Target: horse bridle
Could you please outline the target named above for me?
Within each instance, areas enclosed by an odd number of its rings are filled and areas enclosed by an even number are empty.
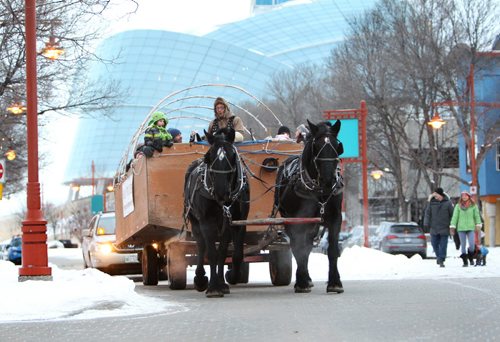
[[[231,173],[235,174],[231,176],[230,184],[232,184],[235,176],[239,177],[238,183],[239,185],[236,189],[232,191],[230,196],[231,202],[228,206],[224,203],[220,203],[223,209],[225,216],[230,217],[230,209],[232,205],[236,200],[239,196],[243,189],[246,183],[246,178],[241,166],[241,159],[238,151],[234,145],[230,145],[235,153],[236,157],[236,169],[231,163],[227,157],[226,151],[220,146],[217,152],[217,158],[220,160],[224,159],[231,169],[226,170],[218,170],[213,168],[215,160],[209,165],[207,164],[204,171],[203,176],[203,185],[205,190],[209,193],[211,197],[215,199],[214,193],[213,180],[212,174],[227,174]],[[212,186],[209,186],[207,180],[209,177],[212,181]]]
[[[317,178],[315,179],[312,178],[306,168],[303,167],[302,159],[299,163],[300,170],[299,171],[301,182],[305,188],[311,191],[322,190],[320,187],[319,180],[320,171],[317,164],[317,161],[335,161],[340,162],[339,154],[337,150],[333,145],[329,136],[323,136],[325,143],[320,149],[317,154],[314,155],[314,143],[317,138],[312,139],[312,141],[308,142],[311,146],[311,153],[313,156],[313,164],[316,170],[317,174]],[[330,196],[333,193],[339,193],[339,191],[343,186],[342,178],[340,172],[340,167],[341,166],[337,165],[335,176],[335,181],[331,188]],[[336,157],[330,158],[322,158],[318,156],[326,146],[330,146],[335,153]]]

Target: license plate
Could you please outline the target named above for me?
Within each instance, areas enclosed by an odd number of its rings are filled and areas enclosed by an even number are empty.
[[[411,238],[406,238],[403,240],[407,243],[411,242]]]
[[[125,262],[128,263],[134,263],[138,261],[137,256],[135,255],[129,255],[125,256]]]

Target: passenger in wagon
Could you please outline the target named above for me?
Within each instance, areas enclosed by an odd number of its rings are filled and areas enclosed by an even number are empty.
[[[173,143],[182,143],[182,135],[181,131],[175,128],[169,128],[167,131],[170,133],[173,139]]]
[[[170,148],[173,144],[172,140],[172,136],[166,129],[168,122],[167,118],[163,112],[154,112],[150,120],[149,125],[145,131],[144,140],[144,145],[136,151],[141,152],[147,157],[152,157],[155,150],[159,152],[162,152],[164,146],[168,147]]]
[[[239,142],[243,141],[244,137],[244,126],[241,118],[232,114],[228,105],[222,97],[217,97],[214,103],[214,111],[215,117],[209,125],[208,130],[209,133],[214,134],[218,129],[223,128],[229,127],[233,128],[236,132],[235,138],[235,142]]]

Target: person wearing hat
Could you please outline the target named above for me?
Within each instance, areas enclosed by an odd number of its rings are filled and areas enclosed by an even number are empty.
[[[468,265],[467,261],[469,260],[470,264],[474,265],[473,259],[476,245],[474,229],[480,230],[482,226],[482,223],[478,207],[475,203],[471,196],[467,191],[463,191],[457,204],[454,209],[450,224],[450,231],[452,235],[458,232],[461,246],[461,257],[463,261],[463,267],[467,267]],[[468,242],[468,249],[466,249],[466,242]]]
[[[214,102],[214,111],[215,117],[210,123],[208,129],[208,133],[214,134],[219,129],[228,127],[232,128],[236,131],[235,138],[235,142],[239,142],[243,141],[244,135],[244,126],[242,121],[239,117],[232,114],[228,105],[222,97],[218,97]]]
[[[429,197],[429,203],[425,211],[423,225],[427,232],[430,228],[431,242],[432,246],[437,259],[437,263],[440,267],[444,267],[444,262],[446,258],[447,254],[448,239],[450,234],[450,230],[449,228],[454,209],[449,197],[444,192],[443,188],[437,188]]]
[[[297,143],[304,142],[305,142],[307,135],[308,133],[309,135],[309,131],[307,128],[304,124],[302,124],[298,126],[295,133],[295,138]]]
[[[273,140],[284,141],[292,141],[291,136],[290,138],[291,133],[289,128],[285,126],[280,126],[278,130],[277,134],[273,139]]]
[[[166,115],[162,112],[154,112],[152,115],[144,134],[144,145],[138,148],[136,152],[141,152],[148,158],[153,156],[155,150],[159,152],[162,152],[164,146],[168,147],[170,148],[173,144],[171,135],[166,129],[168,122]]]
[[[173,141],[173,143],[182,143],[182,135],[181,131],[175,128],[169,128],[167,131],[171,134]]]

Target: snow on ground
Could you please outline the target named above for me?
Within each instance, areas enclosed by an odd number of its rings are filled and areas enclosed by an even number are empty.
[[[0,322],[42,320],[87,319],[101,317],[174,313],[189,309],[177,303],[141,295],[135,292],[135,282],[124,276],[111,276],[94,269],[70,270],[67,265],[78,265],[81,260],[81,249],[49,249],[49,265],[52,269],[53,281],[34,281],[18,282],[18,266],[6,261],[0,261]],[[391,255],[367,248],[355,246],[344,250],[339,261],[339,270],[343,281],[356,280],[427,279],[494,277],[500,276],[500,248],[490,248],[486,266],[464,267],[458,253],[450,243],[445,268],[437,267],[435,259],[423,259],[417,255],[410,258],[400,255]],[[327,280],[328,259],[324,254],[312,253],[309,262],[311,276],[314,282],[319,283]],[[268,263],[255,263],[250,265],[250,283],[270,284]],[[192,284],[194,273],[194,267],[188,267],[188,284]]]

